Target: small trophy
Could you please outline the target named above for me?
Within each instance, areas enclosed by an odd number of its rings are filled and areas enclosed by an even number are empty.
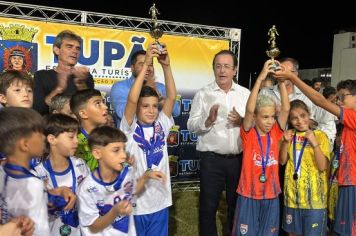
[[[273,25],[272,28],[269,29],[268,34],[269,38],[268,43],[270,45],[269,50],[266,51],[267,56],[271,58],[272,60],[272,67],[274,71],[278,70],[279,69],[279,65],[274,61],[274,57],[275,58],[280,54],[280,50],[278,48],[276,44],[276,36],[279,36],[278,32],[275,25]]]
[[[155,3],[153,3],[149,10],[149,15],[151,15],[151,20],[152,24],[150,32],[151,36],[155,39],[155,42],[159,49],[162,50],[163,48],[163,46],[159,43],[158,39],[162,37],[163,33],[163,31],[161,30],[159,25],[157,21],[157,15],[159,15],[160,14],[158,10],[155,6]]]

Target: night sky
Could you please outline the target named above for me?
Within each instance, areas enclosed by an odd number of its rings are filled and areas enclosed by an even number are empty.
[[[280,35],[277,39],[277,45],[281,52],[280,57],[293,57],[300,61],[300,69],[331,67],[332,59],[333,35],[341,30],[356,32],[356,25],[355,10],[346,6],[331,6],[325,5],[318,7],[296,1],[273,2],[273,6],[265,4],[261,5],[256,1],[244,2],[245,7],[241,7],[241,1],[217,1],[213,4],[207,5],[206,1],[161,0],[155,2],[160,14],[157,19],[172,21],[232,28],[238,28],[242,30],[241,37],[240,65],[239,80],[246,87],[250,73],[259,72],[267,58],[265,51],[268,47],[268,30],[274,23]],[[137,1],[133,0],[119,1],[115,4],[109,4],[105,1],[93,2],[93,0],[82,1],[66,0],[57,1],[39,0],[34,1],[26,0],[15,0],[19,2],[65,8],[139,17],[150,18],[148,11],[154,1]]]

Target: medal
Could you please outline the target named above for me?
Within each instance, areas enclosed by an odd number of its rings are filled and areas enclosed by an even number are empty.
[[[67,236],[71,234],[71,227],[68,225],[65,224],[61,226],[59,230],[61,236]]]
[[[261,183],[265,183],[266,181],[267,180],[265,175],[263,174],[261,174],[259,178],[259,179]]]
[[[293,137],[293,153],[294,171],[293,178],[295,181],[297,180],[299,176],[298,175],[298,171],[300,168],[301,162],[303,155],[304,150],[308,141],[307,138],[304,137],[304,140],[301,148],[299,154],[299,158],[297,158],[296,149],[296,144],[297,140],[296,135],[297,137],[296,130]]]
[[[337,169],[339,166],[339,160],[333,160],[333,164],[332,164],[334,169]]]
[[[293,174],[293,179],[296,180],[298,179],[298,174],[296,173]]]
[[[268,164],[269,155],[271,142],[270,134],[268,131],[267,135],[267,138],[266,151],[265,155],[264,155],[262,142],[261,137],[256,128],[255,126],[256,137],[257,136],[261,154],[261,160],[262,174],[260,175],[259,180],[261,183],[265,183],[267,179],[266,174],[266,168]]]

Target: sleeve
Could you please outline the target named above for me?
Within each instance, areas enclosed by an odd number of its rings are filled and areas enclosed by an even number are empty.
[[[48,219],[47,198],[47,194],[45,190],[43,181],[36,178],[32,178],[29,188],[31,188],[25,193],[29,195],[25,199],[29,199],[28,204],[28,212],[27,216],[33,220],[35,224],[35,230],[34,235],[50,235]]]
[[[85,227],[92,225],[99,216],[99,211],[94,200],[91,196],[87,189],[86,181],[81,185],[79,186],[78,193],[77,195],[79,200],[78,205],[79,205],[78,214],[80,222],[81,225]]]
[[[319,130],[317,138],[317,140],[320,144],[320,148],[324,156],[330,161],[331,156],[330,153],[329,139],[326,134],[322,131]]]
[[[122,120],[120,124],[120,130],[123,131],[126,136],[128,136],[133,132],[134,132],[136,125],[137,121],[137,117],[135,115],[133,121],[131,125],[131,127],[128,123],[124,115],[122,118]]]
[[[45,98],[46,96],[43,82],[43,74],[36,72],[34,75],[34,83],[33,102],[33,109],[40,113],[41,115],[48,114],[49,110],[49,108],[45,102]]]
[[[118,82],[113,85],[113,86],[110,93],[110,100],[113,108],[117,116],[121,119],[123,118],[124,113],[127,101],[128,94],[129,92],[129,88],[122,82]]]
[[[340,119],[344,125],[353,130],[355,130],[356,128],[356,111],[351,109],[343,108],[341,111],[341,119]]]
[[[165,112],[160,112],[159,115],[158,120],[161,124],[164,131],[166,137],[168,137],[169,131],[170,128],[174,125],[174,121],[173,117],[170,117],[170,118],[163,113]]]
[[[189,117],[187,124],[188,129],[190,132],[199,133],[203,133],[208,131],[213,127],[211,126],[207,128],[205,126],[205,122],[208,117],[205,110],[204,109],[203,105],[203,100],[202,91],[198,91],[198,92],[194,97],[191,105],[191,109]],[[206,112],[209,113],[209,111]]]

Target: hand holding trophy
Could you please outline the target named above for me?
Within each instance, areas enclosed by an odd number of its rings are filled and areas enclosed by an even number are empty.
[[[269,50],[266,51],[266,53],[271,59],[273,64],[272,65],[273,70],[275,71],[279,69],[279,67],[278,63],[275,62],[274,59],[275,58],[280,54],[280,50],[278,48],[276,44],[276,36],[279,36],[278,32],[275,25],[273,25],[272,28],[269,29],[268,34],[269,38],[268,42],[270,45]]]
[[[157,45],[158,49],[162,50],[163,49],[163,45],[160,44],[158,40],[158,39],[162,37],[163,33],[163,31],[161,30],[159,25],[157,21],[157,15],[159,15],[160,14],[158,10],[155,5],[154,3],[150,8],[149,11],[150,16],[151,14],[151,20],[152,24],[150,32],[151,36],[155,39],[155,44]]]

